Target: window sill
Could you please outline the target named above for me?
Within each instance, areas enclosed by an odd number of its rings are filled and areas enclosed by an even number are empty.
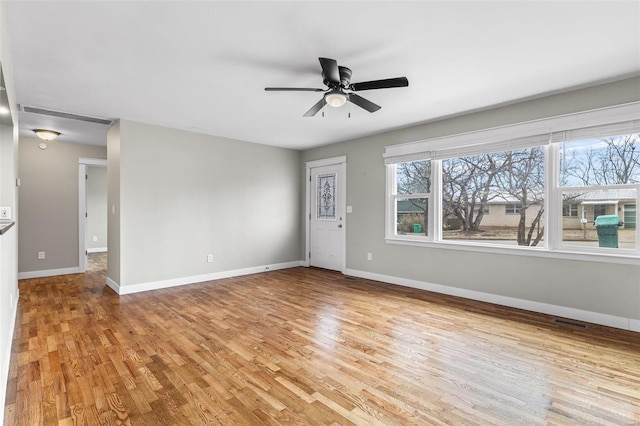
[[[426,241],[415,238],[410,238],[395,237],[391,238],[385,238],[385,243],[390,244],[403,245],[451,250],[458,250],[487,253],[536,257],[555,259],[573,260],[619,264],[640,265],[640,256],[635,254],[605,253],[589,253],[559,249],[552,250],[544,247],[535,247],[503,246],[491,244],[460,242],[444,241]]]

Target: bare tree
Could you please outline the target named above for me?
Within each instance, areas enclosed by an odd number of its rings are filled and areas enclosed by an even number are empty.
[[[572,149],[567,154],[564,148],[561,153],[562,167],[560,171],[561,183],[566,184],[573,180],[580,185],[604,185],[640,183],[640,133],[618,137],[602,138],[599,144],[590,145],[583,150]]]
[[[520,206],[520,215],[517,230],[517,239],[518,245],[527,246],[535,246],[542,240],[544,233],[543,219],[544,209],[544,150],[540,147],[531,148],[511,151],[504,153],[508,165],[496,178],[501,193],[509,196],[510,200],[516,200]],[[530,207],[537,206],[540,207],[528,226],[527,224],[527,214],[531,212]]]
[[[487,203],[498,196],[493,189],[498,175],[504,171],[507,164],[503,154],[485,154],[451,159],[443,161],[442,179],[443,183],[443,210],[444,218],[453,214],[460,222],[464,231],[478,231],[481,223]]]

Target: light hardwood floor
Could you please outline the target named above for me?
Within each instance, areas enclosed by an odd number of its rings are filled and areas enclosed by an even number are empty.
[[[90,273],[21,281],[19,309],[13,346],[5,414],[5,425],[138,424],[142,425],[269,424],[367,425],[372,424],[597,424],[624,425],[640,424],[640,334],[591,325],[585,331],[555,324],[548,316],[364,280],[316,269],[298,268],[119,297],[105,285],[105,272],[99,261]]]

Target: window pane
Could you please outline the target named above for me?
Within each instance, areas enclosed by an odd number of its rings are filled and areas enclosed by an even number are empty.
[[[637,196],[636,189],[628,188],[597,190],[585,188],[579,191],[562,191],[563,204],[570,203],[576,205],[577,213],[574,217],[563,215],[562,222],[562,240],[564,245],[572,246],[617,248],[636,249],[636,216]],[[595,220],[600,216],[608,217],[614,220],[600,228],[595,226]]]
[[[479,241],[501,244],[536,246],[544,239],[544,149],[539,147],[525,149],[448,159],[442,161],[443,191],[443,240]]]
[[[416,198],[414,199],[400,198],[396,200],[396,235],[415,235],[426,236],[428,227],[428,198]]]
[[[430,193],[431,185],[431,174],[430,161],[426,160],[427,161],[419,161],[400,163],[396,165],[396,186],[397,194],[423,194]]]
[[[560,186],[575,186],[610,185],[640,183],[640,134],[632,134],[612,137],[561,143],[559,169]]]

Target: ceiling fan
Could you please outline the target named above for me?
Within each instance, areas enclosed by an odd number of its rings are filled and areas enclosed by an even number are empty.
[[[265,88],[266,91],[301,91],[324,92],[323,97],[304,114],[304,117],[310,117],[314,116],[327,104],[333,107],[341,107],[348,101],[372,113],[380,109],[380,106],[352,92],[368,90],[401,87],[407,87],[409,83],[407,77],[402,77],[378,80],[356,83],[351,83],[352,70],[348,68],[338,65],[336,60],[327,58],[319,58],[322,69],[323,82],[327,89],[315,88],[303,88],[269,87]]]

